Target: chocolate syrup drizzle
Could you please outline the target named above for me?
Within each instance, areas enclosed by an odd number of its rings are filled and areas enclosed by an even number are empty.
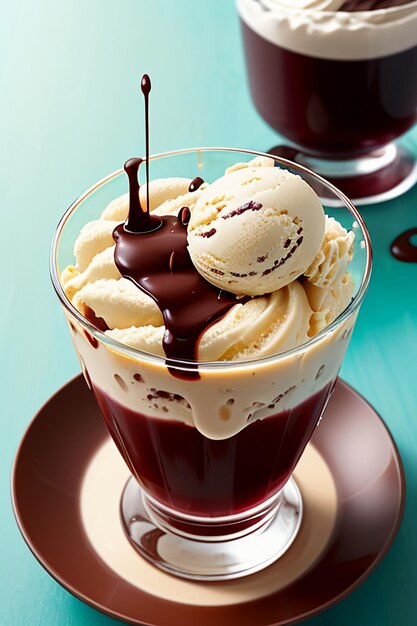
[[[150,77],[146,74],[144,74],[141,81],[141,89],[144,96],[145,112],[145,144],[146,166],[147,195],[147,211],[149,214],[149,182],[150,178],[149,173],[149,94],[151,90],[151,84]]]
[[[406,262],[410,262],[417,263],[417,246],[410,242],[412,237],[417,235],[417,228],[411,228],[398,236],[391,245],[391,252],[394,257],[401,261]]]
[[[166,329],[163,340],[163,346],[167,359],[168,368],[173,364],[173,359],[196,361],[199,339],[208,326],[222,317],[238,302],[236,296],[215,287],[205,280],[194,267],[187,249],[187,227],[190,217],[190,209],[184,206],[177,216],[153,216],[141,206],[139,194],[138,171],[143,160],[137,158],[126,161],[125,168],[129,181],[129,213],[125,224],[118,225],[113,232],[113,237],[116,243],[114,257],[115,263],[122,276],[130,280],[155,301],[161,311]],[[171,368],[171,373],[176,376],[191,379],[200,378],[195,364],[190,363],[186,373]],[[150,81],[143,78],[141,86],[147,104],[150,88]],[[190,191],[198,189],[203,181],[197,176],[190,185]],[[145,115],[146,137],[149,137],[148,119]],[[149,160],[148,143],[147,139],[146,161]],[[147,167],[147,181],[149,190],[149,171]]]
[[[152,215],[147,211],[143,210],[140,200],[139,193],[140,188],[138,180],[138,170],[143,161],[141,158],[132,158],[125,162],[124,168],[129,180],[129,210],[128,217],[124,226],[125,230],[134,233],[143,233],[157,230],[162,224],[162,220]],[[147,186],[149,190],[149,184]]]

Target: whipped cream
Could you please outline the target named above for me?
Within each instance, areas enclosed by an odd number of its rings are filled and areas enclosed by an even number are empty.
[[[417,0],[408,4],[387,9],[378,9],[370,11],[339,11],[345,1],[337,0],[237,0],[237,5],[240,16],[245,24],[263,38],[276,45],[297,53],[319,58],[341,60],[355,60],[376,58],[397,53],[417,45]]]

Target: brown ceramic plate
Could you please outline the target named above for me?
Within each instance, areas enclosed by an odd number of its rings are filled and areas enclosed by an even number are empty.
[[[37,414],[25,434],[15,460],[12,483],[13,501],[16,518],[24,538],[37,559],[56,580],[75,596],[108,615],[130,623],[157,626],[206,626],[214,624],[218,626],[269,626],[293,623],[318,613],[345,597],[369,575],[387,552],[399,528],[404,506],[405,488],[403,470],[397,449],[386,427],[373,408],[344,382],[338,382],[322,423],[313,436],[314,448],[320,453],[331,473],[337,493],[337,512],[331,538],[311,567],[285,587],[263,598],[230,605],[208,606],[175,602],[160,597],[157,586],[151,594],[121,578],[98,556],[87,537],[80,510],[80,493],[87,467],[109,437],[93,398],[80,375],[58,391]]]

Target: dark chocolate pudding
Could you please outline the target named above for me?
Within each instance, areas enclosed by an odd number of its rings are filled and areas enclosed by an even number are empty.
[[[328,399],[333,382],[289,411],[282,411],[262,420],[254,421],[233,437],[223,440],[212,440],[205,437],[195,428],[171,419],[158,420],[128,409],[96,387],[94,391],[110,432],[119,450],[133,474],[148,493],[164,505],[182,512],[205,516],[222,516],[236,514],[255,506],[276,494],[286,483],[294,469],[320,417]],[[175,403],[182,400],[172,397],[172,405],[175,412]]]

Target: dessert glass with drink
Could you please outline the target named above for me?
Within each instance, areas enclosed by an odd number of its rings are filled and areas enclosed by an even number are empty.
[[[163,320],[152,299],[120,270],[129,241],[120,239],[144,236],[121,231],[130,206],[123,169],[103,179],[74,202],[57,227],[51,254],[51,278],[64,310],[86,382],[95,395],[111,436],[133,475],[121,496],[121,517],[128,537],[139,553],[159,568],[179,576],[201,580],[224,580],[257,572],[281,556],[295,539],[302,519],[302,498],[292,474],[330,398],[370,276],[371,250],[367,231],[353,204],[337,188],[298,164],[254,152],[222,148],[182,149],[151,157],[150,210],[156,215],[179,215],[170,232],[184,226],[193,263],[198,267],[208,256],[208,245],[223,246],[224,255],[250,255],[254,235],[249,235],[241,251],[231,229],[226,242],[219,228],[236,226],[240,238],[271,197],[262,180],[282,176],[272,195],[280,203],[279,220],[290,230],[280,243],[285,255],[253,280],[250,272],[232,272],[245,287],[215,319],[211,319],[196,341],[197,359],[167,357],[162,348],[171,321],[165,307]],[[186,280],[179,250],[167,256],[167,291],[178,285],[178,300]],[[278,290],[252,297],[253,289],[292,264],[294,279]],[[312,242],[317,231],[312,265],[300,275],[296,259],[306,240]],[[217,299],[224,301],[220,268],[210,265],[215,280]],[[160,252],[162,229],[153,233],[155,258]],[[245,203],[234,202],[233,180],[247,199]],[[255,259],[263,268],[274,242],[269,241],[267,253]],[[317,215],[308,229],[307,200]],[[330,199],[333,209],[325,201],[326,224],[318,197]],[[147,285],[163,280],[149,273]],[[132,185],[130,199],[143,193]],[[206,208],[215,206],[216,212],[207,218]],[[294,205],[303,219],[291,217]],[[77,266],[72,266],[74,241]],[[183,205],[191,207],[191,217],[184,212]],[[258,224],[265,224],[269,210]]]
[[[375,202],[394,197],[408,190],[417,180],[416,155],[396,142],[417,121],[417,85],[414,78],[417,73],[417,2],[400,0],[236,0],[240,16],[250,89],[255,106],[265,121],[288,141],[290,145],[273,147],[273,153],[294,160],[314,170],[343,190],[356,204]]]

